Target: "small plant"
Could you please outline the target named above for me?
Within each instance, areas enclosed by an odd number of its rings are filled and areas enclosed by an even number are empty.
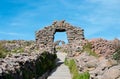
[[[5,49],[2,43],[0,43],[0,58],[4,58],[7,54],[8,50]]]
[[[113,57],[115,60],[120,61],[120,40],[116,38],[115,38],[113,42],[113,45],[115,49],[115,51],[113,55]]]
[[[18,48],[16,48],[10,51],[13,53],[20,53],[24,52],[24,48],[20,47]]]
[[[62,49],[63,48],[59,46],[59,47],[56,48],[57,51]]]
[[[66,65],[68,65],[68,61],[66,57],[64,63]]]
[[[80,74],[77,76],[78,77],[74,79],[89,79],[90,78],[90,74],[87,72],[85,72]]]
[[[66,58],[64,63],[69,67],[70,71],[73,76],[72,79],[89,79],[90,78],[90,74],[88,72],[84,72],[80,74],[78,71],[75,61],[72,59],[73,60],[68,60]]]
[[[118,60],[120,60],[120,50],[116,50],[113,55],[113,59]]]
[[[93,56],[98,57],[98,55],[93,51],[92,50],[92,44],[89,42],[83,46],[83,50],[81,51],[86,51],[88,53]]]

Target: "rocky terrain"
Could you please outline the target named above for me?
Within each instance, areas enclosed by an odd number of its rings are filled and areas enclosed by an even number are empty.
[[[100,38],[93,39],[89,40],[84,38],[84,30],[82,29],[65,22],[66,21],[56,21],[50,26],[46,27],[42,30],[37,31],[36,34],[36,41],[15,40],[8,41],[4,40],[0,41],[0,79],[46,79],[48,74],[48,71],[53,69],[55,65],[56,56],[56,52],[58,51],[62,52],[67,53],[67,55],[66,59],[71,59],[75,61],[73,69],[74,68],[76,68],[76,72],[78,69],[79,73],[80,74],[86,72],[90,75],[90,79],[120,79],[120,39],[108,40]],[[54,34],[57,32],[65,32],[63,31],[67,32],[68,38],[68,44],[65,44],[65,42],[60,40],[55,42],[54,41]],[[59,44],[61,41],[63,45],[59,46]]]
[[[98,54],[100,55],[98,56],[107,56],[114,53],[115,51],[114,45],[113,44],[114,40],[112,41],[110,41],[100,38],[96,39],[89,40],[89,42],[90,42],[92,46],[91,49],[97,53]]]
[[[16,53],[30,53],[38,49],[34,46],[36,45],[35,42],[36,41],[32,41],[18,40],[1,40],[0,43],[0,57],[6,57],[4,56]]]
[[[0,59],[0,79],[31,79],[35,78],[35,79],[39,78],[40,79],[44,79],[46,78],[48,74],[47,73],[44,77],[43,73],[44,74],[53,68],[55,65],[54,63],[56,58],[55,54],[50,54],[49,52],[45,52],[37,53],[36,52],[29,54],[25,53],[12,55],[12,56],[4,58],[5,59]],[[47,58],[44,58],[45,57]]]
[[[100,38],[98,38],[96,39],[87,40],[77,41],[76,42],[69,44],[62,44],[61,46],[57,45],[56,47],[58,51],[60,51],[68,53],[67,59],[74,59],[76,63],[77,67],[79,71],[79,73],[89,72],[90,76],[90,79],[120,79],[120,61],[119,63],[120,57],[120,51],[119,53],[120,45],[120,41],[119,39],[109,40],[104,39]]]
[[[97,58],[88,54],[89,53],[85,52],[76,57],[75,58],[77,65],[78,68],[80,73],[84,72],[89,71],[91,78],[92,79],[119,79],[120,77],[120,64],[116,63],[118,62],[110,58],[108,59],[104,58],[106,57],[101,57]]]
[[[74,49],[72,53],[69,53],[72,55],[68,55],[68,59],[72,59],[71,58],[75,60],[78,70],[79,68],[79,73],[83,73],[87,71],[88,71],[90,75],[90,79],[120,79],[120,63],[118,62],[120,55],[120,51],[116,52],[116,49],[119,50],[120,42],[120,40],[116,39],[110,41],[100,38],[96,39],[88,40],[84,40],[80,45],[79,43],[75,45],[76,44],[72,44],[75,46],[71,47],[72,48],[76,49],[76,48],[80,47],[79,52],[78,50],[74,51]],[[117,57],[115,54],[116,54],[117,52]],[[115,55],[115,59],[114,56],[114,55]]]
[[[0,79],[33,79],[33,78],[37,79],[37,78],[41,79],[45,79],[48,75],[49,70],[50,70],[55,66],[54,62],[55,64],[56,55],[54,54],[50,54],[50,53],[46,51],[47,52],[40,51],[37,49],[35,45],[36,45],[34,41],[29,41],[19,40],[7,41],[3,40],[1,41],[0,42],[0,46],[1,44],[0,51],[0,56],[1,54],[0,63]]]

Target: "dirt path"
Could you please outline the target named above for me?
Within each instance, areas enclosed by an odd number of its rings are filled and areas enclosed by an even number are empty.
[[[65,64],[64,66],[64,62],[66,55],[65,53],[58,52],[57,55],[58,58],[56,64],[58,65],[57,68],[54,69],[51,74],[47,79],[71,79],[71,75],[69,69]]]

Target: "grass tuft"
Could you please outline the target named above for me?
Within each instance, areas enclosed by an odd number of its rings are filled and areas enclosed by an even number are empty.
[[[72,79],[89,79],[90,78],[90,74],[87,72],[79,73],[75,62],[73,59],[69,60],[65,59],[65,63],[64,61],[65,65],[67,65],[68,66],[72,75]]]
[[[95,51],[92,50],[92,45],[89,41],[87,44],[83,46],[83,51],[87,51],[85,52],[90,53],[88,54],[96,57],[98,57],[98,56]]]

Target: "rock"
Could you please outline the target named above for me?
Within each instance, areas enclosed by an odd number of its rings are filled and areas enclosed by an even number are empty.
[[[88,60],[90,61],[86,62],[86,67],[91,68],[95,68],[99,65],[97,65],[98,60],[96,59],[92,59],[94,60]]]
[[[104,73],[101,79],[118,79],[119,76],[120,78],[120,65],[116,66],[114,66],[109,69],[106,71]]]
[[[118,78],[116,79],[120,79],[120,77]]]
[[[0,68],[0,75],[1,75],[3,71],[2,72],[2,68]]]
[[[91,56],[87,53],[81,53],[78,57],[74,58],[76,59],[76,63],[78,68],[80,71],[81,72],[93,70],[98,66],[97,64],[98,62],[97,58],[93,56]]]
[[[114,76],[113,76],[109,78],[110,77],[107,78],[106,75],[110,75],[111,74],[112,76],[112,73],[108,73],[108,72],[112,72],[112,70],[115,70],[114,73],[119,73],[120,75],[119,71],[120,72],[119,68],[120,66],[119,67],[117,61],[114,60],[110,58],[106,59],[106,57],[101,57],[99,58],[92,56],[85,52],[82,53],[78,56],[74,58],[76,61],[76,63],[80,73],[87,71],[89,71],[91,78],[91,79],[115,79],[117,78],[113,78],[117,76],[118,78],[118,74],[114,75],[113,73]],[[103,78],[104,77],[106,78]]]
[[[92,50],[96,52],[98,54],[100,55],[98,56],[102,56],[107,57],[115,52],[115,49],[112,41],[110,41],[100,38],[96,38],[98,39],[92,39],[88,41],[90,42],[92,46]]]
[[[31,77],[32,77],[34,76],[32,74],[38,75],[38,73],[35,73],[37,68],[36,66],[42,65],[40,63],[44,64],[40,61],[44,61],[46,60],[41,60],[41,57],[45,56],[46,55],[45,54],[47,55],[48,59],[50,62],[54,63],[55,58],[54,58],[53,54],[51,54],[48,52],[42,52],[42,53],[40,52],[38,53],[34,52],[32,53],[27,54],[29,53],[23,53],[13,54],[13,55],[9,57],[3,58],[0,59],[0,79],[9,78],[7,77],[9,74],[10,78],[11,78],[11,77],[15,79],[23,79],[24,75],[23,73],[25,72],[28,76],[28,74],[29,72],[29,75],[31,74],[32,76],[30,76],[28,77],[31,79],[32,79],[34,78],[30,78]],[[45,74],[44,78],[46,76]],[[45,53],[44,55],[43,53],[44,53]],[[49,58],[48,56],[50,56]]]

